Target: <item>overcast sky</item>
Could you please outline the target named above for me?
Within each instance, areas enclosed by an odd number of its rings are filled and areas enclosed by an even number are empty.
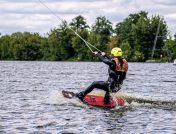
[[[55,13],[61,18],[70,22],[75,16],[81,15],[85,17],[89,25],[92,25],[98,16],[105,16],[114,24],[121,22],[125,18],[131,13],[136,13],[142,10],[148,12],[149,16],[154,15],[159,15],[163,16],[167,23],[171,33],[176,33],[176,0],[40,0],[43,2]],[[55,27],[61,23],[52,13],[37,0],[0,0],[0,33],[4,35],[5,34],[10,34],[14,32],[21,31],[38,32],[42,34],[49,32],[50,29]]]

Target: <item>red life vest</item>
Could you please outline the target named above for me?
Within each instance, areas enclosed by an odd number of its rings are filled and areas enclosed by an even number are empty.
[[[127,72],[128,70],[128,62],[124,59],[122,59],[123,63],[122,67],[119,60],[117,57],[115,57],[113,58],[116,63],[116,71],[118,71]]]

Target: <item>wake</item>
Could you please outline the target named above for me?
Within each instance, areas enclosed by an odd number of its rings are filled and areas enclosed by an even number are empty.
[[[120,91],[116,93],[112,93],[111,96],[114,97],[118,97],[122,98],[127,102],[125,103],[132,104],[136,103],[139,104],[148,104],[158,106],[176,107],[176,100],[161,100],[156,98],[152,98],[140,96],[131,95],[127,93]],[[98,95],[100,95],[104,96],[105,94],[105,92],[100,90],[94,90],[91,94]]]
[[[152,106],[159,106],[163,107],[164,106],[172,108],[176,108],[176,100],[166,100],[168,101],[158,99],[156,98],[152,98],[140,96],[131,95],[127,93],[119,91],[119,92],[110,94],[113,97],[119,97],[124,99],[125,101],[125,106],[133,104],[134,105],[138,105],[148,104]],[[64,97],[63,98],[62,91],[55,91],[57,90],[50,92],[49,96],[47,98],[47,103],[52,104],[57,104],[61,105],[70,104],[81,106],[82,106],[86,105],[84,104],[76,98],[72,99],[68,99]],[[98,89],[94,90],[90,93],[91,95],[104,96],[105,94],[105,92],[101,90],[96,90]],[[77,91],[72,91],[75,92],[79,92]]]
[[[144,97],[140,96],[136,96],[130,95],[126,93],[116,93],[115,97],[116,96],[118,96],[125,99],[126,102],[130,104],[134,102],[138,103],[139,104],[148,104],[160,106],[175,107],[176,107],[176,100],[165,100],[167,101],[155,98]]]

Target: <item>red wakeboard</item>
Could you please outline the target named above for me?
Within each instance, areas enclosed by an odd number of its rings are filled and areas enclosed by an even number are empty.
[[[123,106],[125,104],[125,100],[123,98],[117,97],[110,98],[110,103],[106,104],[104,102],[104,96],[90,95],[89,94],[84,97],[84,101],[83,102],[87,104],[92,106],[103,107],[108,107]],[[63,96],[67,98],[71,99],[77,96],[76,95],[75,93],[66,91],[62,91]]]
[[[84,102],[88,104],[89,105],[93,106],[108,107],[123,106],[125,102],[124,99],[118,97],[112,98],[111,96],[110,101],[110,103],[106,104],[104,102],[104,96],[89,95],[86,95],[84,98]]]

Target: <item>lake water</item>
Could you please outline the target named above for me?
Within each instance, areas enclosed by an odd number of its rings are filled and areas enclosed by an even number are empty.
[[[5,134],[3,133],[12,134],[25,133],[32,134],[57,134],[64,133],[87,134],[172,134],[176,133],[176,108],[175,104],[176,96],[176,67],[172,64],[146,63],[129,63],[129,71],[127,75],[127,79],[124,82],[121,92],[123,94],[138,98],[144,98],[161,101],[170,101],[175,105],[159,105],[139,103],[135,102],[130,104],[126,103],[125,106],[118,107],[111,109],[93,107],[83,104],[76,99],[70,100],[63,98],[61,94],[62,90],[74,91],[75,92],[82,91],[94,81],[101,80],[107,80],[107,66],[100,62],[41,62],[9,61],[0,61],[0,134]]]

